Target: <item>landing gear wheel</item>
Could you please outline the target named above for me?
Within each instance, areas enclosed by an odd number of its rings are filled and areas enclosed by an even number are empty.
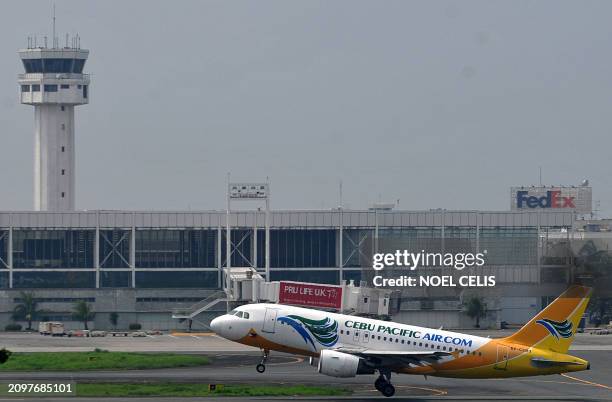
[[[387,382],[385,378],[381,376],[375,381],[374,385],[377,391],[382,392],[382,388]]]
[[[259,373],[263,373],[265,370],[265,364],[267,361],[268,360],[270,351],[266,349],[263,349],[262,352],[262,359],[260,363],[256,366],[256,371]]]
[[[380,392],[386,397],[390,397],[394,395],[395,393],[395,389],[393,385],[387,382],[381,387]]]

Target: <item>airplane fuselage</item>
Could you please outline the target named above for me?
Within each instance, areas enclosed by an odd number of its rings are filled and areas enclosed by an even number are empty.
[[[570,355],[538,348],[537,344],[531,346],[510,342],[506,338],[494,339],[437,329],[433,329],[385,321],[278,304],[252,304],[239,307],[234,314],[218,317],[211,325],[218,334],[228,339],[264,350],[272,350],[319,358],[322,350],[379,351],[386,353],[385,368],[398,373],[465,378],[496,378],[541,375],[584,370],[588,368],[588,362]],[[421,352],[424,356],[436,353],[436,359],[422,358],[418,361],[408,356],[401,356],[407,352]]]

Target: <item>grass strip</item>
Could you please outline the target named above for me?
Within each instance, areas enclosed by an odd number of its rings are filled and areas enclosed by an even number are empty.
[[[329,386],[289,385],[225,385],[214,391],[209,391],[209,385],[198,383],[172,383],[163,382],[159,383],[78,383],[76,387],[76,395],[82,397],[136,397],[141,396],[180,397],[225,396],[240,396],[244,397],[255,396],[271,397],[276,396],[335,396],[350,395],[351,391],[347,389]]]
[[[114,370],[147,369],[181,367],[189,367],[205,365],[211,363],[207,356],[164,353],[151,354],[141,353],[97,351],[96,352],[45,352],[23,353],[13,353],[5,364],[0,365],[0,371],[70,371],[93,370]]]

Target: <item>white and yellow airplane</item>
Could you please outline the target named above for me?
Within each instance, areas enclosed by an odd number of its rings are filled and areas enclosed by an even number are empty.
[[[392,372],[399,373],[473,379],[530,376],[588,370],[591,366],[586,360],[566,354],[589,300],[591,288],[572,286],[514,334],[505,338],[493,339],[471,335],[408,325],[279,304],[252,304],[242,306],[225,315],[215,318],[210,325],[215,333],[230,340],[259,348],[263,351],[263,358],[256,371],[265,372],[265,363],[271,350],[311,357],[311,365],[318,359],[318,372],[335,377],[353,377],[360,374],[380,374],[374,385],[385,396],[391,396],[396,392],[390,381]]]

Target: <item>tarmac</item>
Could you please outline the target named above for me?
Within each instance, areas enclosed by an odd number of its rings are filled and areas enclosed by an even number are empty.
[[[148,381],[193,382],[221,384],[306,384],[347,386],[354,391],[353,396],[342,398],[302,398],[312,400],[364,400],[385,398],[373,389],[374,375],[343,379],[322,375],[303,358],[274,352],[264,374],[255,372],[255,365],[259,362],[260,352],[256,349],[233,343],[209,333],[176,334],[154,335],[143,338],[55,338],[33,334],[0,333],[0,346],[15,351],[89,351],[95,348],[118,351],[163,352],[195,353],[213,356],[212,364],[203,367],[147,370],[79,372],[0,372],[0,381],[4,382],[36,380],[85,382],[139,382]],[[601,335],[579,334],[570,353],[591,361],[591,370],[561,375],[508,379],[473,380],[401,375],[394,375],[392,379],[397,391],[393,400],[406,401],[455,400],[527,401],[536,400],[559,401],[612,401],[612,335]],[[212,401],[218,398],[162,398],[166,401]],[[159,398],[129,398],[130,402],[159,401]],[[224,397],[219,399],[225,401],[252,400],[257,398],[232,398]],[[123,398],[95,398],[94,401],[119,401]],[[33,399],[0,397],[0,401],[27,400]],[[93,400],[76,396],[68,400],[75,402]],[[44,398],[47,402],[64,400],[68,398]],[[496,331],[490,337],[506,335]],[[265,401],[271,398],[258,398]]]

